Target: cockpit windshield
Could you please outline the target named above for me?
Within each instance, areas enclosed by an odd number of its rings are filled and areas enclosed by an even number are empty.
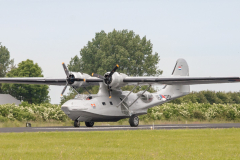
[[[74,99],[83,100],[88,100],[92,99],[92,97],[88,95],[82,94],[77,94]]]

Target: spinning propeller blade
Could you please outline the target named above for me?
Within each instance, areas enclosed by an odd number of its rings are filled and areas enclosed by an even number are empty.
[[[111,87],[110,89],[109,84],[108,86],[109,98],[111,98]]]
[[[75,78],[75,76],[73,74],[69,73],[69,72],[64,62],[62,64],[64,70],[67,77],[66,79],[66,83],[65,87],[64,87],[62,92],[61,95],[61,97],[64,93],[68,85],[70,85],[70,86],[76,81],[84,81],[84,79],[79,78]]]
[[[119,67],[118,63],[106,78],[105,76],[105,82],[106,82],[108,86],[109,98],[111,98],[111,92],[112,90],[109,85],[111,83],[112,77],[112,76],[114,73]]]
[[[63,67],[63,68],[68,78],[69,76],[69,72],[64,62],[62,63]]]
[[[110,74],[107,76],[112,77],[113,74],[119,67],[118,63],[110,73]]]
[[[62,91],[61,95],[62,97],[68,85],[67,83],[63,89],[63,91]]]

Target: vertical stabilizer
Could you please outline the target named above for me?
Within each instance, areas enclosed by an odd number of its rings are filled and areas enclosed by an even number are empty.
[[[190,93],[190,86],[188,85],[165,85],[163,89],[158,92],[159,93],[165,95],[170,95],[172,98],[173,99],[186,95]],[[173,76],[189,76],[189,68],[187,63],[185,59],[178,59],[173,70],[172,75]]]
[[[185,59],[178,59],[173,70],[172,75],[177,76],[189,76],[189,68],[187,63]]]

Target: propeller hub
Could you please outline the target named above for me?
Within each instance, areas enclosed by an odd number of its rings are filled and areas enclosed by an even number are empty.
[[[76,81],[83,81],[84,79],[79,78],[75,78],[75,76],[73,74],[69,73],[69,72],[65,64],[66,63],[62,63],[63,68],[67,77],[66,80],[67,83],[66,84],[61,94],[62,95],[63,95],[68,85],[70,85],[72,88],[72,84]]]
[[[112,81],[112,75],[110,78],[109,74],[111,73],[108,72],[104,74],[105,79],[104,80],[105,84],[110,85]]]
[[[75,76],[72,74],[70,74],[68,78],[67,76],[67,80],[68,84],[73,84],[75,81]]]
[[[111,94],[112,90],[110,85],[112,82],[112,76],[119,67],[118,63],[113,69],[111,72],[108,72],[104,74],[104,76],[99,75],[94,73],[92,73],[92,76],[97,77],[103,79],[104,83],[107,85],[109,94],[109,98],[111,98]]]

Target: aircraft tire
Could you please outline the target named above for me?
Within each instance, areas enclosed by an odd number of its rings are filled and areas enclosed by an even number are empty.
[[[139,120],[138,116],[134,115],[132,115],[129,119],[129,123],[131,127],[137,127],[139,124]]]
[[[88,127],[93,127],[94,126],[94,122],[85,122],[85,125]]]
[[[75,120],[74,123],[74,127],[80,127],[80,122],[77,120]]]

